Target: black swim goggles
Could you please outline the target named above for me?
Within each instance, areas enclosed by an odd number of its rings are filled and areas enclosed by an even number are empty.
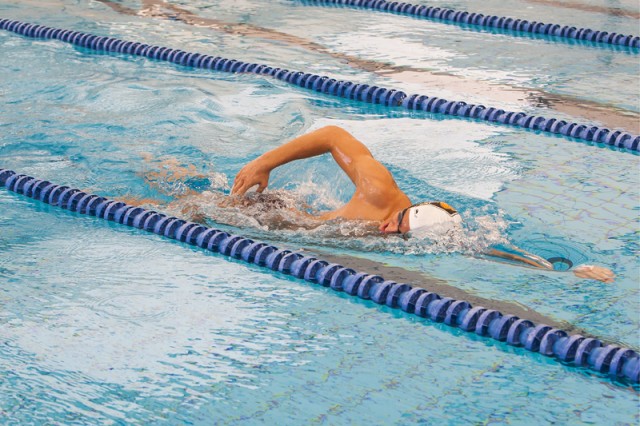
[[[398,218],[397,233],[399,234],[403,234],[400,230],[400,226],[403,219],[406,213],[409,209],[413,207],[413,205],[401,210],[398,214]]]

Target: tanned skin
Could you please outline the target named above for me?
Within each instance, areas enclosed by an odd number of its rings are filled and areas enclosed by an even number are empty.
[[[412,205],[408,196],[399,188],[392,175],[386,167],[376,160],[366,146],[345,130],[336,126],[328,126],[296,138],[262,155],[244,166],[236,175],[232,189],[232,195],[243,195],[250,189],[257,185],[257,191],[261,192],[267,188],[271,171],[280,166],[293,161],[330,153],[336,162],[352,181],[355,186],[355,191],[351,199],[343,207],[319,216],[319,220],[329,220],[338,218],[374,221],[379,223],[379,230],[383,233],[405,233],[409,231],[408,214],[399,224],[398,220],[400,211]],[[573,269],[574,274],[580,278],[593,279],[609,283],[613,282],[615,276],[611,270],[603,267],[588,265],[582,265]],[[527,258],[528,256],[538,258],[523,251],[523,256],[492,249],[486,254],[519,261],[538,268],[549,269],[548,264],[546,267]]]
[[[321,215],[318,219],[327,220],[338,218],[367,220],[381,223],[380,230],[385,233],[398,232],[398,212],[412,204],[407,195],[399,188],[389,170],[372,156],[371,152],[358,140],[342,128],[335,126],[328,126],[294,139],[250,162],[241,169],[234,180],[232,195],[243,195],[251,188],[258,184],[257,192],[261,192],[267,187],[270,172],[277,167],[292,161],[330,153],[336,162],[353,182],[356,188],[351,200],[339,209]],[[400,231],[408,232],[407,218],[400,226]]]

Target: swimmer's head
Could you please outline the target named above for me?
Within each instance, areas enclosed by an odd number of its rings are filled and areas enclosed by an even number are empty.
[[[436,234],[445,233],[461,227],[462,219],[457,211],[446,203],[442,202],[426,202],[415,204],[397,212],[381,224],[380,229],[383,233],[397,233],[417,237],[426,236]]]

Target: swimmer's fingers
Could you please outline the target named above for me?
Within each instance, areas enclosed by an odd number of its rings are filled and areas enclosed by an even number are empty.
[[[262,193],[266,188],[268,184],[268,180],[263,180],[258,183],[258,185],[257,192]]]
[[[232,195],[244,195],[250,189],[258,185],[257,192],[262,193],[269,183],[265,181],[253,182],[240,181],[236,187],[235,183],[232,189]]]
[[[243,183],[243,179],[240,178],[239,175],[237,175],[234,180],[232,187],[231,192],[232,195],[239,194],[240,188],[242,187]]]
[[[615,275],[610,269],[603,267],[591,265],[580,265],[573,270],[574,275],[580,278],[589,279],[594,279],[602,282],[609,283],[613,283],[614,281]]]
[[[246,192],[248,188],[245,183],[247,181],[247,177],[246,166],[239,171],[234,180],[231,192],[234,195],[242,195]]]
[[[263,185],[253,179],[249,177],[238,175],[234,181],[234,184],[232,188],[231,195],[244,195],[249,189],[258,184],[262,187]],[[266,185],[262,188],[266,187]]]
[[[243,195],[251,188],[256,185],[258,185],[258,192],[262,192],[268,186],[269,176],[269,171],[262,170],[255,162],[251,162],[243,167],[238,173],[235,178],[231,193],[234,195]]]

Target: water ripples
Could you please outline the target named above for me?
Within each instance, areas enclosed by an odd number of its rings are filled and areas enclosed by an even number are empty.
[[[12,359],[12,392],[28,384],[29,388],[24,390],[31,404],[43,404],[47,413],[55,412],[86,417],[88,413],[82,408],[89,400],[91,409],[98,418],[124,419],[149,414],[138,404],[150,397],[176,401],[188,392],[191,405],[198,406],[210,397],[207,389],[217,382],[256,388],[254,371],[261,371],[273,364],[288,363],[295,353],[323,350],[330,337],[300,329],[287,311],[288,299],[295,296],[300,303],[309,296],[251,273],[239,278],[238,266],[197,253],[185,256],[178,265],[170,254],[157,261],[143,260],[127,265],[132,269],[156,270],[144,279],[133,275],[124,280],[130,271],[107,272],[114,261],[99,255],[109,253],[108,245],[91,244],[93,255],[82,257],[82,269],[68,270],[61,264],[49,271],[45,283],[36,275],[33,283],[23,285],[35,304],[39,305],[38,312],[23,319],[24,309],[13,303],[6,305],[2,340],[11,344],[5,347],[0,366],[7,360]],[[39,398],[38,391],[50,388],[56,389],[60,406],[45,398]],[[130,403],[115,407],[110,395],[121,395],[131,394]],[[58,252],[78,268],[74,253],[59,247]],[[1,409],[10,412],[13,402],[4,400]],[[139,258],[142,253],[133,251],[127,256]],[[41,247],[46,253],[51,247]],[[252,283],[249,290],[244,283]],[[86,242],[77,242],[83,248]]]
[[[161,318],[172,314],[176,311],[176,307],[168,306],[163,301],[159,301],[154,297],[154,293],[127,293],[101,299],[93,303],[90,307],[92,310],[110,317],[123,320],[152,320]]]
[[[164,208],[180,217],[196,213],[212,225],[292,248],[326,246],[339,253],[353,253],[436,275],[479,295],[517,303],[627,343],[637,334],[637,292],[634,229],[636,216],[633,157],[497,126],[387,110],[288,87],[281,82],[254,76],[202,72],[121,55],[97,55],[56,42],[33,41],[0,33],[0,41],[10,60],[0,70],[0,90],[9,106],[0,119],[4,137],[0,144],[1,166],[109,196],[126,196]],[[604,379],[577,372],[539,356],[447,331],[446,327],[390,313],[387,308],[310,286],[146,233],[64,211],[0,190],[0,414],[19,423],[182,423],[195,417],[275,424],[286,416],[296,422],[395,422],[451,419],[451,406],[471,417],[520,423],[538,415],[553,393],[552,407],[541,413],[565,424],[588,418],[633,421],[636,400]],[[542,41],[519,40],[508,47],[495,35],[486,50],[475,48],[490,35],[450,29],[429,40],[432,50],[417,49],[431,29],[415,32],[416,21],[390,15],[382,18],[381,36],[398,35],[408,42],[379,56],[370,37],[358,39],[367,49],[355,52],[348,36],[324,40],[331,53],[250,36],[119,14],[99,3],[25,1],[18,5],[0,5],[17,19],[29,20],[40,13],[44,24],[85,30],[185,49],[375,82],[395,76],[365,71],[340,59],[346,53],[373,57],[356,63],[368,66],[423,61],[423,67],[455,77],[468,73],[472,89],[485,79],[488,99],[502,83],[585,97],[600,96],[605,83],[615,92],[633,79],[619,75],[629,64],[626,55],[606,66],[609,79],[593,80],[613,52],[591,50],[589,70],[574,67],[579,47],[555,46],[541,65],[537,49],[526,50],[526,64],[508,64],[515,51]],[[415,201],[437,198],[448,200],[465,215],[465,233],[443,240],[419,242],[379,236],[373,224],[338,221],[320,224],[291,215],[287,208],[319,210],[335,208],[349,198],[352,188],[329,158],[283,168],[272,174],[274,191],[249,206],[219,207],[232,178],[243,163],[295,136],[326,124],[341,124],[366,143]],[[616,286],[576,284],[568,274],[538,273],[460,256],[434,256],[446,253],[474,253],[508,235],[526,240],[537,231],[563,254],[620,263],[616,271],[624,275]],[[326,34],[327,16],[336,17],[331,25],[343,25],[353,11],[317,8],[306,26],[298,18],[312,9],[281,4],[191,2],[188,9],[234,22],[238,6],[251,13],[248,22],[313,39]],[[145,180],[146,172],[171,159],[206,176],[210,184],[202,199],[184,197],[189,191],[204,192],[200,183],[186,180]],[[474,54],[451,55],[451,38],[463,38]],[[355,35],[368,35],[369,21],[348,22]],[[474,95],[459,86],[443,87],[458,98]],[[288,15],[254,13],[265,9],[287,7]],[[634,93],[626,90],[615,104],[623,107]],[[41,12],[65,3],[65,15]],[[608,403],[588,407],[587,394]],[[529,100],[538,108],[547,108],[539,99]],[[561,243],[574,236],[577,242],[566,247]],[[123,7],[138,7],[137,2],[119,2]],[[530,248],[543,251],[535,238]],[[517,92],[508,97],[520,106]],[[562,54],[559,68],[550,65]]]

